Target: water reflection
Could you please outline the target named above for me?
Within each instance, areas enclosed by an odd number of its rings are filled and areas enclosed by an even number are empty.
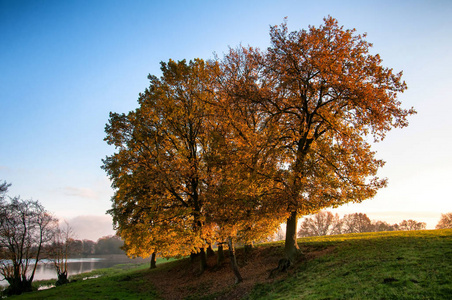
[[[108,260],[101,258],[80,258],[78,259],[68,259],[68,275],[73,275],[88,272],[96,269],[105,268],[113,266],[116,262]],[[56,273],[54,265],[50,262],[43,261],[43,263],[38,265],[35,275],[35,280],[40,280],[51,279],[56,278]]]
[[[124,255],[108,255],[110,256],[105,256],[82,258],[76,258],[68,259],[68,275],[74,275],[89,272],[93,270],[111,267],[118,264],[131,263],[141,263],[146,262],[149,260],[137,259],[130,259]],[[34,280],[41,280],[56,279],[57,277],[54,265],[49,261],[44,260],[38,264],[35,274]],[[9,284],[4,280],[0,281],[0,285],[5,286]]]

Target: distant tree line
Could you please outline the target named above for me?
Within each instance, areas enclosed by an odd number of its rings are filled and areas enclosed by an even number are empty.
[[[95,255],[118,254],[126,254],[121,248],[124,243],[118,236],[105,236],[98,239],[97,242],[91,240],[85,239],[81,240],[77,239],[69,239],[70,256],[88,256]]]
[[[359,213],[347,214],[341,219],[338,214],[333,215],[331,212],[325,211],[320,211],[320,212],[302,221],[300,229],[297,234],[301,237],[329,235],[351,233],[376,232],[383,231],[398,231],[421,230],[426,228],[426,222],[419,222],[411,219],[400,222],[401,223],[390,224],[384,221],[376,220],[371,220],[365,213]]]

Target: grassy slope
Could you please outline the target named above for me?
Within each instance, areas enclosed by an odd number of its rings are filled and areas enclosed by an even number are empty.
[[[248,299],[452,299],[452,229],[444,230],[401,232],[390,232],[344,235],[313,238],[305,238],[298,240],[308,259],[300,263],[286,275],[282,275],[272,282],[269,281],[256,285],[249,295]],[[171,269],[183,262],[177,261],[161,265],[158,269],[150,271],[147,265],[132,268],[123,266],[101,271],[105,275],[97,279],[83,280],[61,287],[32,293],[18,297],[22,299],[160,299],[151,282],[146,281],[146,275],[150,272],[171,272]]]
[[[331,245],[335,247],[332,253],[320,257],[300,264],[294,274],[285,280],[268,285],[262,285],[257,287],[250,296],[250,299],[349,299],[452,299],[452,230],[444,230],[401,232],[390,232],[359,234],[304,239],[301,241],[307,245],[321,247]]]

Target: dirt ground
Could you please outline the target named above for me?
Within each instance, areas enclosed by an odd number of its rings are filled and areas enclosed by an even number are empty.
[[[216,256],[207,257],[208,269],[201,274],[199,270],[199,260],[191,262],[189,260],[173,268],[169,268],[163,272],[151,272],[147,275],[147,279],[152,283],[159,292],[160,295],[169,300],[182,299],[189,297],[189,299],[197,299],[204,296],[215,295],[215,299],[221,300],[240,299],[244,298],[252,289],[258,283],[269,283],[275,280],[280,280],[291,273],[294,268],[285,273],[277,273],[273,278],[269,278],[270,272],[278,266],[278,262],[282,256],[281,247],[272,246],[274,247],[264,247],[254,248],[245,253],[243,248],[237,251],[237,259],[241,274],[243,278],[243,282],[235,285],[235,278],[230,266],[230,262],[227,251],[225,251],[225,261],[218,267]],[[311,251],[308,249],[303,249],[304,255],[302,260],[311,259],[317,256],[325,254],[325,249],[322,251]]]
[[[243,250],[237,252],[237,260],[243,280],[240,284],[235,284],[235,278],[230,266],[230,262],[227,249],[225,252],[225,260],[219,267],[217,264],[217,256],[212,256],[207,259],[208,268],[200,275],[199,260],[196,258],[193,262],[187,261],[174,268],[169,269],[164,272],[152,272],[147,275],[147,279],[152,283],[163,297],[168,300],[183,299],[191,296],[193,298],[215,294],[219,294],[216,299],[222,300],[237,299],[242,299],[245,295],[249,293],[255,284],[261,282],[270,282],[276,279],[268,279],[271,269],[276,267],[281,256],[280,247],[271,247],[267,248],[257,248],[251,249],[246,255]]]

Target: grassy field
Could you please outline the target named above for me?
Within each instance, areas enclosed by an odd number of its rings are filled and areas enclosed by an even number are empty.
[[[248,280],[247,286],[246,270],[252,260],[243,254],[243,249],[238,249],[239,261],[244,272],[245,282],[238,285],[228,284],[228,288],[212,288],[215,276],[220,277],[222,273],[218,271],[210,271],[201,275],[189,271],[184,277],[180,273],[189,263],[187,259],[160,264],[156,270],[149,270],[147,265],[122,265],[77,276],[77,281],[68,285],[10,298],[29,299],[163,299],[173,297],[165,293],[158,285],[157,278],[167,278],[168,285],[174,284],[174,290],[180,283],[181,278],[185,281],[195,280],[180,298],[193,299],[236,299],[237,297],[247,299],[452,299],[452,229],[448,230],[431,230],[404,232],[388,232],[342,235],[300,239],[299,243],[305,255],[288,273],[282,274],[273,279],[263,279],[256,282]],[[260,256],[263,261],[267,261],[265,255],[274,257],[282,252],[280,243],[263,245],[250,253]],[[268,259],[270,265],[262,267],[265,272],[275,267],[274,260]],[[209,277],[209,284],[199,283],[195,278]],[[101,276],[93,279],[82,280],[83,276]]]
[[[345,235],[302,239],[303,244],[316,247],[335,247],[331,253],[300,264],[292,276],[272,284],[258,285],[251,294],[249,299],[421,299],[452,299],[452,230],[433,230],[431,231],[389,232]]]

